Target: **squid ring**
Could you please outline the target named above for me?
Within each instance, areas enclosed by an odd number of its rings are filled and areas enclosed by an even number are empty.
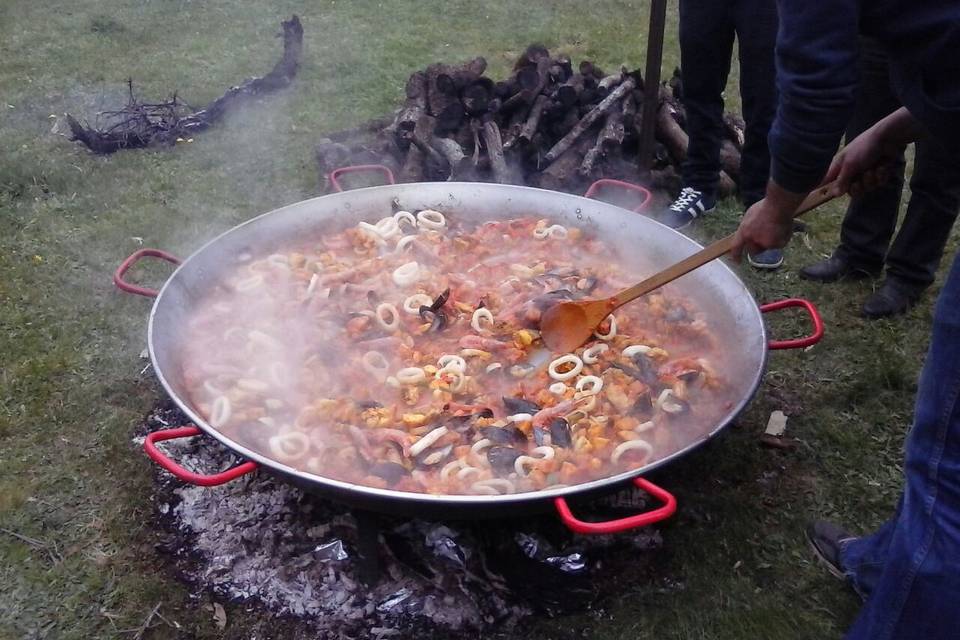
[[[583,361],[577,356],[573,354],[567,354],[554,360],[549,364],[548,371],[549,376],[554,379],[562,382],[573,378],[581,373],[583,366]],[[568,371],[562,372],[558,371],[558,368],[566,364],[574,365]]]

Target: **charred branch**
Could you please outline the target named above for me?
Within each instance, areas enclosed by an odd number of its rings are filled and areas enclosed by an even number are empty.
[[[266,75],[252,78],[237,86],[231,87],[221,96],[202,109],[194,111],[174,94],[169,100],[159,103],[144,103],[135,98],[132,81],[128,81],[129,103],[119,110],[99,114],[107,123],[100,128],[83,124],[68,114],[66,118],[72,134],[71,140],[80,142],[96,153],[112,153],[122,149],[174,144],[178,139],[191,137],[213,126],[229,111],[253,98],[268,94],[287,87],[296,76],[302,55],[303,26],[296,14],[282,23],[283,53],[280,59]]]

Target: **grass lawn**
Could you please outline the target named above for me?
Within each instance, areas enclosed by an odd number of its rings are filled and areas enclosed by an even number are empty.
[[[7,0],[0,7],[0,526],[0,638],[129,638],[153,606],[182,626],[181,638],[270,638],[272,623],[227,604],[230,625],[218,632],[209,612],[158,566],[150,523],[151,465],[130,442],[131,431],[160,396],[149,376],[140,377],[148,302],[116,293],[109,276],[119,261],[142,243],[186,255],[217,233],[261,212],[316,194],[311,146],[322,134],[385,113],[397,103],[409,72],[430,62],[486,55],[496,76],[532,41],[607,65],[644,63],[646,3],[621,1],[377,2],[337,0],[253,2],[166,0],[94,1]],[[622,597],[589,615],[533,622],[522,630],[525,637],[665,639],[838,638],[856,613],[858,601],[814,563],[801,536],[804,522],[812,516],[829,516],[865,530],[879,524],[895,503],[901,476],[901,451],[930,322],[932,295],[903,319],[866,323],[855,312],[873,282],[819,287],[797,279],[797,267],[832,250],[842,207],[833,204],[811,217],[811,231],[795,240],[785,268],[772,275],[741,271],[760,301],[802,294],[819,304],[828,328],[824,342],[807,352],[774,353],[759,397],[722,439],[658,474],[656,479],[676,491],[682,507],[663,531],[665,544],[650,583],[622,585]],[[200,105],[247,76],[264,73],[279,55],[278,21],[300,13],[305,27],[305,61],[291,89],[243,112],[190,143],[168,149],[124,152],[102,159],[50,132],[54,114],[88,115],[121,102],[130,76],[144,97],[159,98],[176,89],[187,101]],[[784,409],[799,447],[789,452],[759,448],[756,439],[773,409]],[[730,204],[694,233],[703,241],[733,228],[739,212]],[[677,65],[676,5],[671,3],[664,71]],[[793,316],[769,321],[776,335],[797,334],[804,325]],[[144,637],[175,637],[174,630],[161,626]],[[159,283],[165,271],[158,269],[139,276]]]

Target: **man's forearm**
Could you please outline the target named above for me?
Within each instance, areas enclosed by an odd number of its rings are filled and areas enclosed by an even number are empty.
[[[915,119],[905,107],[901,107],[878,122],[874,126],[878,128],[878,132],[886,148],[895,153],[910,143],[924,137],[925,131],[919,121]]]

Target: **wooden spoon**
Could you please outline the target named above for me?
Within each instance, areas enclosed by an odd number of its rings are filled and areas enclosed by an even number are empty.
[[[734,245],[735,233],[729,235],[670,267],[608,298],[597,300],[566,301],[553,306],[543,314],[540,324],[541,337],[546,346],[554,352],[571,352],[589,339],[599,324],[615,310],[641,296],[653,291],[699,267],[729,252]],[[835,183],[829,183],[818,188],[810,193],[799,206],[793,217],[797,217],[833,199],[833,188]]]

